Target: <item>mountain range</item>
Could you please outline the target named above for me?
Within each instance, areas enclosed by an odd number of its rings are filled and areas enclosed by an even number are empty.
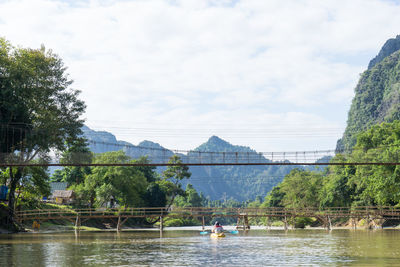
[[[240,201],[254,199],[258,196],[263,197],[291,171],[295,167],[289,166],[191,166],[190,171],[192,174],[190,179],[182,182],[184,187],[188,183],[192,184],[196,190],[212,200],[233,199]],[[95,153],[101,153],[111,151],[123,150],[128,155],[133,158],[138,158],[142,156],[148,156],[150,160],[169,157],[175,154],[179,155],[183,162],[187,162],[189,157],[197,152],[244,152],[254,154],[257,152],[249,147],[233,145],[216,136],[210,137],[207,142],[202,144],[192,151],[186,154],[174,152],[163,147],[159,144],[149,141],[143,141],[136,145],[123,141],[120,141],[111,133],[104,131],[95,131],[85,126],[82,129],[88,141],[90,150]],[[157,169],[159,173],[166,168],[159,167]],[[263,158],[261,159],[266,162],[271,162],[269,159]]]

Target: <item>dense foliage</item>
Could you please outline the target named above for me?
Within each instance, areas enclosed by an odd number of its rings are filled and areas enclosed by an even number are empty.
[[[378,123],[384,122],[389,122],[400,119],[400,50],[389,55],[383,54],[387,56],[381,60],[375,65],[363,73],[355,89],[355,95],[348,116],[347,126],[342,139],[338,141],[337,150],[351,149],[356,143],[358,133],[368,129]],[[396,40],[396,44],[400,42],[399,35]]]
[[[50,50],[46,50],[43,45],[40,49],[18,48],[14,47],[4,39],[0,37],[0,146],[0,161],[25,163],[39,159],[43,161],[49,160],[47,156],[50,151],[63,151],[72,143],[80,138],[83,122],[80,118],[85,109],[85,104],[78,99],[79,91],[70,88],[72,82],[69,78],[62,60]],[[15,195],[14,193],[20,182],[26,176],[27,172],[24,167],[17,167],[8,172],[10,181],[9,186],[9,203],[10,211],[9,218],[11,222],[13,216]]]
[[[271,207],[289,207],[293,208],[314,207],[320,208],[329,207],[388,205],[400,205],[400,166],[396,165],[333,165],[321,172],[294,169],[284,178],[283,182],[273,189],[266,197],[263,205]],[[372,159],[379,162],[399,162],[400,156],[400,121],[397,120],[391,123],[383,123],[370,127],[372,128],[359,134],[357,143],[352,153],[346,156],[339,154],[331,160],[335,162],[366,162]]]

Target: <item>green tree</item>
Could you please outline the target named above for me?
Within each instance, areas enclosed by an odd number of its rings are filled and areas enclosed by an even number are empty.
[[[137,166],[136,169],[137,170],[143,173],[143,174],[146,178],[147,182],[152,183],[159,180],[159,175],[156,171],[156,167],[154,166]],[[149,164],[150,162],[150,160],[146,157],[148,156],[143,156],[139,158],[132,161],[135,163],[140,164]]]
[[[10,153],[14,152],[16,148],[19,148],[28,131],[31,131],[31,124],[28,112],[28,108],[25,101],[21,101],[21,98],[25,98],[29,93],[19,86],[19,83],[22,78],[22,68],[18,68],[16,60],[16,52],[9,42],[2,38],[0,38],[0,158],[1,162],[5,162],[5,157]]]
[[[91,174],[87,175],[85,182],[85,188],[88,193],[92,203],[95,199],[98,206],[100,206],[113,199],[121,205],[132,207],[137,207],[144,204],[144,197],[148,184],[146,178],[143,173],[134,167],[116,166],[109,166],[105,167],[101,166],[97,166],[92,169]],[[97,154],[94,159],[94,163],[105,163],[109,164],[116,163],[134,163],[123,151],[114,151],[100,154]]]
[[[265,198],[264,202],[262,203],[262,207],[283,207],[283,205],[282,201],[285,195],[285,193],[281,191],[280,185],[277,185],[269,192]]]
[[[358,166],[354,175],[350,181],[355,185],[357,195],[357,199],[360,204],[367,205],[394,205],[400,203],[400,167],[395,165],[370,165],[368,166]],[[367,131],[361,133],[358,137],[354,152],[351,155],[350,160],[357,161],[394,162],[399,162],[400,157],[400,121],[395,121],[392,123],[384,123],[376,125]]]
[[[187,184],[187,186],[184,195],[178,196],[175,198],[174,205],[181,207],[202,207],[203,205],[204,199],[202,198],[191,184]]]
[[[166,170],[162,174],[162,180],[158,182],[158,183],[165,193],[166,193],[168,201],[168,207],[170,207],[174,201],[175,197],[178,195],[184,195],[184,191],[180,182],[181,180],[190,178],[191,174],[189,170],[188,166],[182,164],[180,157],[176,155],[174,155],[169,159],[168,164],[173,164],[168,166]]]
[[[36,208],[41,198],[46,197],[50,195],[49,175],[47,167],[38,167],[28,167],[24,168],[22,177],[17,188],[18,193],[16,199],[16,203],[26,205],[30,208]],[[21,203],[20,199],[23,199],[25,203]]]
[[[192,207],[202,207],[203,205],[203,198],[202,198],[191,184],[188,184],[185,191],[186,193],[186,199],[188,204]]]
[[[286,176],[280,186],[280,191],[285,194],[282,199],[282,203],[285,207],[296,208],[315,207],[319,207],[319,200],[318,196],[321,189],[323,180],[321,174],[316,172],[298,169],[294,169]]]
[[[146,190],[145,197],[144,197],[146,204],[144,204],[148,207],[165,207],[166,203],[166,195],[165,193],[157,183],[152,183],[150,184],[149,184]]]
[[[324,178],[324,183],[319,195],[321,201],[320,204],[321,207],[346,207],[351,206],[354,199],[355,193],[355,188],[353,183],[351,182],[356,172],[356,166],[350,165],[333,165],[328,168],[328,172],[326,174]],[[346,158],[339,154],[331,161],[338,163],[347,161]]]
[[[61,59],[50,50],[46,50],[43,45],[40,49],[13,48],[5,39],[0,39],[0,85],[1,133],[6,138],[2,140],[1,152],[6,153],[7,157],[2,156],[2,160],[13,163],[27,163],[36,158],[44,157],[52,150],[64,151],[66,147],[65,145],[74,141],[82,134],[81,129],[83,122],[80,118],[85,109],[85,104],[78,99],[79,91],[70,88],[72,82],[66,73],[66,69]],[[9,205],[10,209],[9,220],[12,221],[14,213],[13,208],[15,199],[14,194],[16,188],[23,175],[24,167],[17,167],[10,171]]]
[[[84,138],[80,138],[76,140],[67,145],[67,149],[62,153],[62,157],[60,162],[64,164],[90,164],[93,159],[93,153],[89,150],[87,142]],[[69,166],[62,169],[53,174],[56,176],[52,180],[58,179],[59,181],[61,176],[61,181],[66,182],[70,185],[76,184],[80,184],[84,182],[84,177],[92,172],[90,166]]]
[[[396,205],[400,203],[400,167],[395,165],[361,165],[359,166],[331,166],[325,179],[324,185],[320,193],[321,202],[321,206],[348,206],[385,205]],[[372,126],[369,130],[359,133],[357,137],[357,142],[352,152],[345,156],[340,154],[335,156],[332,160],[334,162],[379,162],[384,163],[395,162],[399,162],[400,157],[400,121],[395,120],[391,123],[383,123]]]

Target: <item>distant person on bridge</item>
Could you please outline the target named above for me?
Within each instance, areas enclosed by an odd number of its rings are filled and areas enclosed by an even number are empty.
[[[222,226],[218,221],[216,221],[213,227],[212,232],[215,233],[223,233],[224,231],[224,230]]]

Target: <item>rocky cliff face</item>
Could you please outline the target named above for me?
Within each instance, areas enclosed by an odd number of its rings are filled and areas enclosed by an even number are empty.
[[[380,63],[383,59],[397,51],[400,50],[400,35],[397,35],[396,38],[392,38],[386,41],[385,43],[376,57],[372,59],[369,63],[368,68],[369,69],[373,68],[376,64]]]
[[[353,98],[351,107],[348,115],[347,126],[343,136],[337,143],[337,150],[350,149],[356,144],[357,138],[357,134],[361,131],[368,129],[373,125],[385,121],[389,122],[400,119],[400,35],[395,38],[387,41],[377,56],[369,63],[369,69],[362,74],[358,83],[355,89],[355,97]]]

